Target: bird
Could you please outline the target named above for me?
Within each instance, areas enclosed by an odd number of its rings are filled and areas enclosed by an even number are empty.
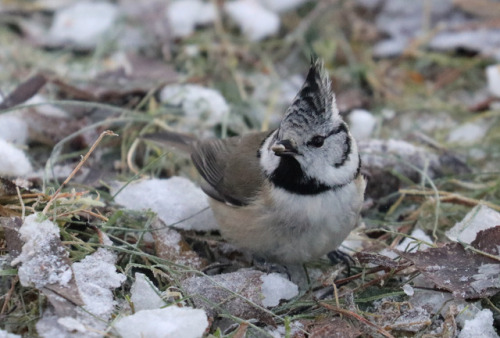
[[[339,113],[331,86],[331,81],[322,61],[314,59],[311,64],[304,83],[286,110],[284,116],[276,129],[269,132],[253,132],[223,139],[210,139],[200,140],[193,136],[172,131],[147,134],[143,138],[189,153],[193,163],[203,180],[200,184],[201,189],[208,195],[209,203],[224,239],[241,249],[249,251],[263,261],[281,264],[301,264],[335,252],[342,242],[357,225],[364,198],[366,182],[360,171],[361,161],[356,142]]]

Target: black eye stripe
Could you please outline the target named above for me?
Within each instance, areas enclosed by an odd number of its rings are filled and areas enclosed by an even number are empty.
[[[328,133],[326,137],[328,137],[332,135],[338,134],[342,132],[347,133],[347,127],[345,123],[341,123],[339,126]]]

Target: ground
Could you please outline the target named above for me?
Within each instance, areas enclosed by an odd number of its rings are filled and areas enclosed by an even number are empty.
[[[299,337],[361,336],[410,337],[498,337],[500,318],[500,172],[500,2],[493,0],[450,1],[360,0],[280,1],[276,0],[176,1],[10,1],[0,2],[0,336],[120,336],[237,337],[250,336]],[[349,275],[344,264],[331,265],[327,258],[288,268],[289,275],[255,270],[250,256],[223,240],[199,185],[200,179],[187,156],[141,139],[144,134],[167,130],[190,133],[202,138],[239,135],[249,131],[274,129],[302,84],[312,58],[321,58],[331,77],[338,107],[358,143],[368,184],[359,226],[340,248],[354,258]]]

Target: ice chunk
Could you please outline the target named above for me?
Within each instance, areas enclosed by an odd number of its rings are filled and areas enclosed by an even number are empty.
[[[131,288],[131,301],[133,302],[135,311],[148,310],[153,309],[157,309],[161,307],[166,305],[160,296],[160,292],[144,274],[140,273],[135,273],[135,281]]]
[[[158,214],[161,220],[166,224],[178,228],[188,230],[210,230],[219,229],[208,203],[206,195],[188,179],[180,177],[173,177],[169,179],[157,179],[134,182],[125,187],[116,197],[116,202],[128,208],[135,210],[150,209]]]
[[[366,139],[370,138],[376,126],[377,121],[373,115],[369,112],[365,110],[360,109],[356,109],[351,112],[348,117],[349,121],[349,127],[350,131],[356,140]]]
[[[261,276],[260,278],[262,282],[261,288],[263,296],[262,304],[267,307],[272,307],[278,305],[281,299],[288,300],[298,295],[298,286],[281,275],[276,273],[272,273],[270,274]]]
[[[474,318],[470,320],[466,320],[463,328],[461,332],[459,333],[458,338],[475,338],[479,337],[486,338],[499,338],[493,327],[493,314],[490,309],[485,309],[476,314]]]
[[[212,127],[220,123],[229,112],[229,107],[222,95],[218,91],[198,85],[181,85],[176,84],[165,86],[160,93],[160,98],[161,102],[181,107],[184,113],[186,118],[183,122],[187,124],[196,125],[202,121],[207,127]]]
[[[490,228],[500,225],[500,213],[484,205],[478,205],[471,210],[464,218],[463,220],[455,224],[451,229],[446,232],[446,236],[453,241],[460,241],[469,244],[475,239],[478,232]]]
[[[265,8],[255,0],[237,0],[235,1],[227,2],[223,5],[226,12],[238,25],[244,34],[252,41],[258,41],[263,39],[278,32],[280,24],[280,19],[277,14]]]
[[[133,315],[119,319],[115,324],[115,328],[123,338],[133,338],[148,337],[152,338],[169,337],[197,338],[201,337],[208,326],[207,316],[203,310],[190,308],[180,308],[176,306],[171,306],[162,309],[148,310],[143,310],[138,312]]]
[[[52,25],[49,31],[49,38],[56,43],[63,43],[70,42],[83,47],[88,48],[94,47],[102,36],[111,28],[117,18],[118,10],[116,5],[106,2],[99,2],[81,1],[73,4],[56,12]]]
[[[486,68],[486,73],[488,84],[488,88],[491,94],[497,97],[500,97],[500,64],[495,64],[497,65],[491,65]]]
[[[123,274],[117,273],[115,267],[116,255],[108,250],[100,247],[96,252],[86,257],[82,261],[73,264],[73,268],[75,276],[82,298],[85,303],[84,309],[96,316],[107,319],[111,314],[115,305],[112,292],[113,289],[119,287],[126,278]]]
[[[60,243],[58,226],[47,219],[43,220],[43,216],[36,214],[32,214],[26,218],[19,231],[20,236],[24,243],[21,254],[16,259],[12,261],[12,265],[22,262],[18,272],[22,286],[33,286],[40,288],[48,284],[58,284],[62,286],[66,286],[72,278],[72,273],[68,258],[68,254],[65,249]]]
[[[18,145],[25,145],[28,138],[28,125],[25,120],[18,115],[14,114],[0,114],[0,138],[8,142]]]
[[[203,2],[199,0],[185,0],[172,2],[168,8],[167,15],[168,21],[174,37],[187,37],[193,33],[196,25],[204,24],[208,24],[214,21],[216,16],[216,11],[212,2]]]
[[[33,170],[30,162],[24,153],[24,152],[2,139],[0,139],[0,175],[17,176],[24,176],[32,172]]]

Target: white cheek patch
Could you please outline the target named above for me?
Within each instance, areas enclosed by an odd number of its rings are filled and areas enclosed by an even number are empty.
[[[270,150],[271,144],[274,139],[274,135],[278,132],[276,131],[270,135],[265,141],[262,146],[260,150],[260,164],[262,168],[267,175],[271,175],[278,166],[280,161],[280,157],[276,156],[274,152]]]

